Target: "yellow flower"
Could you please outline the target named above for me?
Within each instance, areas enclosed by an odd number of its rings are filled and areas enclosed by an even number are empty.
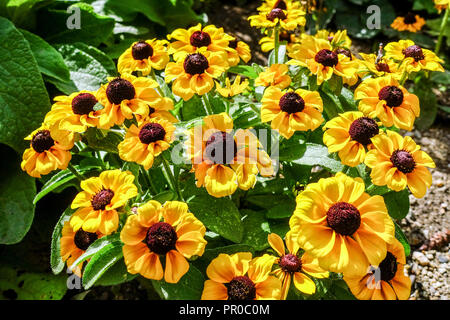
[[[420,198],[425,195],[432,182],[432,177],[427,167],[432,168],[436,167],[433,161],[424,151],[421,151],[419,146],[408,136],[404,138],[394,131],[386,130],[387,135],[379,135],[373,138],[372,141],[374,148],[367,153],[365,163],[368,167],[372,168],[371,177],[373,184],[380,186],[386,185],[391,189],[395,191],[400,191],[408,187],[415,197]]]
[[[312,131],[319,127],[323,120],[322,114],[323,108],[323,102],[318,92],[307,91],[303,89],[291,90],[287,90],[283,91],[276,87],[270,87],[265,90],[262,100],[261,115],[261,122],[267,122],[271,121],[271,128],[279,131],[282,136],[288,139],[297,131]]]
[[[327,122],[323,128],[325,130],[323,137],[323,142],[328,148],[328,153],[338,152],[339,157],[344,165],[354,167],[361,163],[363,163],[366,155],[366,147],[370,147],[371,143],[371,138],[375,136],[379,133],[379,127],[375,120],[364,116],[364,113],[350,111],[339,115]]]
[[[421,17],[410,12],[406,16],[402,17],[397,17],[393,22],[391,25],[392,28],[399,31],[407,31],[415,33],[415,32],[420,31],[425,24],[425,20]]]
[[[285,30],[293,30],[299,26],[303,26],[306,24],[305,13],[300,7],[296,6],[297,7],[292,6],[291,8],[287,7],[283,9],[278,7],[274,7],[271,9],[266,9],[261,11],[256,15],[251,16],[247,19],[250,20],[250,25],[254,27],[263,28],[272,28],[278,25]]]
[[[408,276],[405,275],[404,265],[406,264],[404,249],[400,242],[395,239],[394,243],[387,246],[387,254],[383,261],[376,267],[372,267],[370,271],[362,277],[348,277],[344,276],[344,280],[355,297],[361,300],[406,300],[409,298],[411,289],[411,282]]]
[[[201,300],[275,300],[280,299],[281,281],[275,277],[270,275],[272,265],[270,261],[274,260],[268,255],[252,259],[252,254],[248,252],[242,252],[231,255],[221,253],[217,258],[213,259],[207,268],[206,272],[209,279],[205,281]]]
[[[386,127],[396,126],[401,129],[411,130],[413,126],[415,118],[420,115],[419,98],[415,95],[410,93],[403,87],[399,83],[392,75],[383,77],[364,80],[356,89],[354,93],[355,100],[360,100],[358,107],[360,111],[372,118],[378,117]]]
[[[89,127],[96,127],[98,124],[98,119],[101,112],[94,110],[94,106],[98,103],[97,92],[83,90],[83,91],[73,93],[68,96],[58,96],[54,98],[55,102],[52,106],[51,110],[45,117],[44,122],[54,125],[59,129],[82,133]]]
[[[287,65],[283,64],[273,64],[268,68],[259,74],[255,81],[255,86],[263,86],[267,87],[270,86],[274,86],[283,89],[289,86],[291,82],[291,79],[288,73],[289,70]]]
[[[23,159],[21,163],[22,170],[26,171],[30,176],[38,178],[49,173],[54,170],[59,169],[63,170],[66,169],[71,159],[71,154],[69,150],[73,147],[74,143],[73,135],[67,131],[63,130],[59,130],[53,126],[44,123],[41,127],[34,131],[24,139],[26,140],[30,140],[30,148],[26,149],[23,154]]]
[[[108,78],[108,83],[102,86],[98,91],[99,102],[105,107],[101,110],[98,127],[102,129],[108,129],[115,125],[122,125],[125,119],[132,119],[134,114],[145,117],[149,114],[151,107],[161,103],[167,103],[167,98],[161,97],[155,89],[158,85],[156,81],[150,79],[145,77],[136,77],[130,74],[125,74],[120,77],[114,78]]]
[[[272,162],[255,135],[249,130],[240,129],[233,133],[233,120],[225,113],[208,116],[203,119],[203,125],[193,127],[188,132],[189,138],[185,143],[190,160],[192,164],[192,169],[195,173],[197,187],[205,186],[208,193],[215,197],[222,197],[230,195],[234,193],[238,187],[243,190],[247,190],[253,187],[256,182],[256,175],[259,173],[264,176],[271,176],[273,172]]]
[[[235,39],[230,41],[227,49],[228,61],[229,67],[237,65],[240,61],[241,58],[246,64],[251,58],[251,52],[250,48],[246,43],[242,41],[238,41],[236,37]]]
[[[176,62],[170,62],[165,69],[165,81],[169,82],[175,79],[172,85],[172,90],[174,94],[181,97],[185,101],[189,100],[195,94],[202,95],[210,91],[214,86],[214,78],[218,78],[228,67],[226,52],[213,52],[205,51],[202,53],[195,53],[186,55],[184,59],[180,59]]]
[[[162,119],[154,118],[140,124],[137,128],[133,123],[127,131],[125,138],[118,146],[119,154],[120,158],[129,162],[135,162],[143,166],[147,170],[152,167],[155,156],[156,157],[169,148],[171,143],[174,139],[173,135],[175,128],[171,123]]]
[[[296,43],[300,43],[300,39],[293,32],[289,32],[284,30],[279,33],[279,40],[281,44],[284,40],[286,43],[286,49],[288,52],[292,51],[293,44]],[[275,46],[275,36],[273,32],[271,36],[269,36],[263,37],[259,42],[260,46],[261,44],[261,49],[263,52],[267,52],[273,50]],[[267,30],[266,33],[267,35]]]
[[[154,39],[150,40],[134,42],[119,58],[117,67],[120,74],[130,74],[135,71],[141,72],[142,76],[146,76],[150,73],[152,69],[161,70],[165,68],[170,59],[167,50],[165,46],[168,42],[165,40],[159,40]]]
[[[87,232],[95,232],[100,231],[103,235],[108,235],[117,230],[119,221],[117,209],[125,205],[129,199],[137,196],[137,188],[133,182],[135,178],[129,171],[123,172],[120,170],[109,170],[101,173],[99,177],[93,177],[81,182],[81,192],[77,194],[71,205],[72,209],[78,208],[71,218],[70,223],[74,231],[81,229]]]
[[[247,87],[249,83],[247,78],[241,82],[241,78],[238,74],[235,79],[233,83],[234,84],[230,84],[230,79],[226,77],[225,83],[225,87],[222,87],[216,80],[216,90],[224,97],[228,98],[239,94],[243,92]]]
[[[120,235],[121,240],[124,244],[123,248],[124,260],[129,273],[134,274],[138,273],[148,279],[161,280],[164,275],[164,280],[169,283],[177,283],[189,269],[188,259],[194,256],[202,256],[206,245],[204,237],[207,228],[189,211],[186,203],[177,201],[168,201],[162,206],[159,202],[151,200],[137,209],[137,213],[129,216]],[[159,257],[165,257],[165,266],[164,270]]]
[[[434,0],[435,7],[438,11],[439,15],[443,9],[444,10],[448,8],[450,4],[450,0]]]
[[[202,28],[200,23],[195,26],[188,29],[188,30],[180,28],[175,30],[169,35],[166,37],[170,40],[174,39],[177,40],[169,44],[169,54],[173,54],[175,60],[184,59],[185,55],[196,53],[201,49],[202,52],[206,51],[215,52],[226,52],[229,45],[229,42],[234,40],[234,38],[223,31],[223,28],[218,28],[213,25],[209,25]]]
[[[69,221],[66,221],[63,226],[62,232],[62,236],[60,240],[60,253],[62,261],[66,262],[67,266],[70,268],[73,264],[81,255],[85,253],[88,247],[95,241],[103,236],[100,232],[94,233],[87,232],[81,229],[75,232],[70,225]],[[82,274],[82,269],[84,262],[82,262],[73,269],[74,274],[81,278]]]
[[[394,241],[395,227],[387,212],[386,206],[382,197],[378,195],[372,196],[364,192],[365,186],[362,178],[351,178],[340,172],[334,177],[321,179],[316,183],[311,183],[296,198],[296,208],[290,220],[290,225],[293,235],[297,238],[299,246],[318,260],[319,266],[326,270],[338,273],[342,273],[347,276],[357,276],[365,274],[369,265],[378,265],[386,256],[387,245]]]
[[[392,59],[388,59],[384,57],[377,62],[377,55],[373,54],[369,54],[359,53],[363,59],[361,62],[360,76],[363,78],[369,73],[376,75],[378,77],[384,76],[391,75],[397,80],[401,79],[403,74],[403,70],[399,70],[398,63],[394,62]]]
[[[310,295],[315,293],[316,289],[315,283],[306,275],[309,275],[318,278],[327,278],[330,273],[320,268],[317,262],[317,259],[313,259],[306,251],[299,259],[298,255],[299,247],[297,242],[293,237],[291,232],[288,232],[285,239],[288,252],[285,251],[285,247],[281,238],[277,234],[273,233],[268,235],[268,241],[272,248],[276,251],[279,256],[274,262],[279,266],[273,272],[282,283],[281,292],[281,299],[285,301],[289,290],[292,279],[296,288],[301,292]]]
[[[296,9],[300,9],[302,8],[300,2],[295,0],[266,0],[261,4],[262,5],[256,9],[259,11],[269,11],[273,9],[278,8],[284,10]]]
[[[329,41],[322,39],[317,39],[313,37],[308,37],[303,39],[301,44],[294,44],[292,51],[287,55],[293,59],[288,62],[288,64],[304,66],[308,68],[312,74],[317,76],[317,84],[320,84],[324,81],[328,80],[332,77],[333,73],[343,78],[343,82],[351,86],[355,84],[358,79],[357,72],[359,69],[359,62],[352,58],[347,56],[349,52],[336,50],[332,51],[332,47]]]
[[[347,30],[339,30],[334,33],[327,30],[319,30],[314,36],[308,35],[305,33],[302,34],[302,40],[309,37],[314,37],[318,39],[321,39],[326,40],[331,44],[332,48],[343,48],[350,49],[352,42],[350,38],[349,38],[347,34]]]
[[[401,40],[398,42],[392,42],[387,44],[385,48],[386,57],[391,58],[397,61],[402,61],[401,67],[406,69],[407,72],[416,72],[422,70],[439,71],[444,72],[444,69],[440,63],[443,63],[443,60],[438,57],[435,53],[427,49],[422,48],[410,40]]]

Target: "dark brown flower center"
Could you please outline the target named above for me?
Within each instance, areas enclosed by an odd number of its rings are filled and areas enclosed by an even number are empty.
[[[350,236],[354,234],[359,227],[361,222],[361,217],[359,212],[357,208],[351,204],[344,202],[338,202],[329,208],[327,215],[327,219],[328,226],[338,233],[345,236]]]
[[[407,24],[413,24],[417,21],[414,13],[410,12],[404,17],[404,23]]]
[[[236,49],[238,44],[238,40],[236,39],[229,41],[229,45],[228,46],[233,49]]]
[[[291,114],[303,111],[303,110],[305,106],[305,102],[302,97],[298,94],[294,92],[287,92],[280,98],[279,105],[281,110],[289,114]]]
[[[403,102],[404,96],[402,91],[399,87],[395,86],[385,86],[380,90],[378,95],[380,100],[385,100],[388,107],[396,107],[400,106]]]
[[[301,260],[296,256],[292,254],[286,254],[281,257],[278,264],[279,264],[282,270],[282,271],[286,272],[293,273],[301,271],[302,265]]]
[[[140,41],[133,45],[132,50],[132,55],[135,60],[140,60],[147,59],[153,55],[153,49],[151,45],[144,41]]]
[[[75,246],[84,251],[94,242],[98,239],[98,235],[95,233],[87,232],[83,230],[81,228],[75,233],[74,240]]]
[[[333,51],[326,49],[321,49],[315,56],[315,61],[327,67],[333,67],[337,65],[339,61],[337,53]]]
[[[146,123],[141,129],[138,136],[139,136],[140,141],[144,144],[148,144],[153,143],[160,140],[164,140],[166,133],[165,128],[164,130],[163,126],[158,123]]]
[[[371,143],[370,139],[379,133],[379,128],[375,120],[367,117],[361,117],[352,122],[351,126],[350,124],[349,134],[352,139],[360,143],[365,146],[369,145]]]
[[[192,46],[197,47],[206,47],[211,44],[211,38],[209,34],[205,32],[201,31],[196,31],[191,35],[190,40],[190,42]]]
[[[203,55],[199,53],[189,54],[185,59],[184,64],[184,68],[185,72],[192,75],[199,74],[203,74],[205,71],[209,66],[209,64],[207,58]]]
[[[108,85],[106,90],[106,94],[109,101],[114,104],[120,104],[124,100],[132,100],[135,96],[135,89],[131,82],[128,81],[119,77],[112,80]]]
[[[376,67],[377,71],[381,72],[385,72],[389,73],[391,72],[388,64],[386,63],[384,63],[380,62],[376,64]]]
[[[86,115],[93,111],[94,111],[94,107],[97,102],[97,100],[94,95],[93,95],[89,93],[81,93],[79,94],[73,98],[72,103],[72,110],[74,114],[82,115]]]
[[[387,252],[387,254],[384,260],[379,264],[379,268],[381,280],[385,281],[389,281],[393,279],[394,278],[397,271],[397,260],[396,258],[391,252]]]
[[[53,146],[54,146],[54,141],[52,138],[49,130],[39,130],[33,137],[31,141],[32,148],[38,153],[41,153],[48,150]]]
[[[233,160],[237,153],[237,146],[233,136],[225,132],[214,132],[208,139],[206,143],[205,150],[205,157],[212,161],[216,164],[229,164]]]
[[[266,16],[267,20],[272,21],[272,22],[277,18],[281,20],[283,20],[287,18],[287,17],[283,10],[279,8],[273,8]]]
[[[281,33],[280,31],[279,37],[280,41],[287,41],[287,43],[291,43],[292,42],[291,39],[291,34],[293,34],[286,31],[282,31]]]
[[[252,280],[245,276],[237,276],[232,279],[228,284],[226,284],[228,296],[228,300],[254,300],[256,297],[256,289],[255,285]]]
[[[111,201],[114,196],[114,192],[110,189],[103,189],[94,195],[91,201],[91,204],[94,210],[105,210],[106,206],[110,204]]]
[[[403,173],[408,174],[406,173],[411,173],[415,168],[416,163],[412,155],[408,151],[402,150],[395,150],[392,154],[390,158],[390,160],[395,167]]]
[[[287,10],[287,5],[285,1],[283,0],[278,0],[275,4],[273,8],[273,9],[278,8],[278,9]]]
[[[175,245],[178,238],[175,229],[169,224],[165,222],[158,222],[150,227],[147,232],[146,236],[145,241],[149,249],[154,253],[163,255],[171,250],[175,249]]]
[[[421,47],[417,45],[413,45],[408,47],[407,48],[402,50],[403,55],[404,53],[405,58],[412,57],[417,62],[421,60],[425,59],[425,57],[424,55]]]

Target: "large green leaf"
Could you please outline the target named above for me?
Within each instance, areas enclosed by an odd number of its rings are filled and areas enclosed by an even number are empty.
[[[319,165],[331,171],[331,172],[335,172],[342,171],[343,166],[340,162],[329,157],[328,148],[322,145],[310,143],[306,143],[306,149],[302,156],[292,162],[302,165],[311,165],[309,166]]]
[[[242,210],[241,213],[243,217],[243,222],[244,232],[243,237],[241,242],[244,244],[248,244],[258,251],[265,249],[269,246],[267,238],[271,232],[269,223],[264,214],[265,213],[260,211],[246,210]]]
[[[0,17],[0,143],[4,143],[10,146],[20,153],[26,148],[27,142],[23,140],[28,134],[39,126],[50,106],[50,102],[40,73],[35,59],[28,43],[21,33],[17,30],[11,22],[6,19]]]
[[[384,200],[390,216],[395,219],[399,220],[404,218],[408,214],[410,205],[409,198],[409,193],[407,189],[397,192],[393,191],[383,194]]]
[[[65,263],[63,261],[61,257],[60,250],[60,243],[61,233],[65,222],[69,220],[74,210],[68,207],[63,213],[55,226],[52,234],[51,247],[50,265],[53,273],[56,274],[60,273],[64,268]]]
[[[243,230],[240,214],[235,204],[228,198],[214,198],[210,196],[204,196],[200,195],[193,198],[188,202],[189,209],[207,228],[219,234],[225,238],[234,242],[238,243],[242,240]]]
[[[395,236],[397,240],[401,243],[404,248],[406,257],[407,256],[409,256],[411,252],[411,249],[408,241],[400,226],[394,221],[395,229]]]
[[[200,300],[202,292],[204,283],[204,278],[200,271],[195,267],[191,264],[187,273],[176,284],[168,283],[163,280],[158,281],[152,280],[153,287],[162,299],[171,300]]]

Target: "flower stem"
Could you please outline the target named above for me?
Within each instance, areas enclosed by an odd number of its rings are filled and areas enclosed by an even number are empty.
[[[152,68],[150,73],[152,78],[158,83],[158,87],[156,87],[156,89],[162,98],[163,96],[164,98],[164,94],[159,84],[159,82],[158,82],[153,68]]]
[[[215,113],[213,111],[207,93],[205,93],[202,97],[203,104],[204,104],[207,115],[211,115]]]
[[[435,49],[435,54],[438,55],[441,47],[444,34],[444,31],[446,27],[449,15],[450,7],[450,6],[447,6],[442,22],[441,21],[440,31],[437,43]]]
[[[150,192],[152,195],[156,195],[157,194],[157,190],[153,183],[153,182],[147,170],[146,170],[142,167],[140,168],[147,186],[149,187]]]
[[[167,160],[163,157],[162,156],[162,161],[166,178],[170,186],[170,188],[176,192],[179,200],[184,201],[184,200],[179,189],[179,186],[176,181],[172,171],[171,172],[170,166]]]
[[[279,27],[277,24],[274,29],[274,47],[275,53],[274,51],[275,60],[275,64],[278,64],[278,60],[279,42]]]
[[[69,163],[67,168],[76,176],[79,181],[82,181],[86,179],[83,175],[79,173],[75,167],[70,163]]]

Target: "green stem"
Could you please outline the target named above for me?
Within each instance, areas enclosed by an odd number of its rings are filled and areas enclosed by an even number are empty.
[[[274,47],[275,53],[274,51],[275,60],[275,64],[278,64],[278,60],[279,42],[279,27],[277,24],[274,29]]]
[[[159,82],[158,82],[153,68],[151,70],[151,76],[158,84],[158,88],[157,86],[156,89],[162,98],[163,96],[164,98],[164,95],[161,88],[160,87]]]
[[[406,70],[405,68],[405,70],[400,81],[400,84],[403,86],[406,80],[408,73]]]
[[[435,49],[435,54],[438,55],[441,47],[444,34],[444,30],[445,30],[449,15],[450,9],[450,8],[448,5],[441,23],[440,30],[440,31],[437,43]]]
[[[157,190],[154,184],[153,183],[151,178],[147,170],[146,170],[142,167],[141,166],[141,171],[144,177],[144,179],[146,182],[147,187],[149,188],[150,192],[152,195],[156,195],[157,194]]]
[[[206,92],[203,96],[202,94],[202,100],[204,104],[207,115],[211,115],[214,114],[214,113],[211,106],[207,93]]]
[[[70,171],[76,176],[79,181],[82,181],[86,179],[83,175],[79,173],[75,167],[70,163],[68,165],[69,172]]]
[[[162,156],[162,161],[166,178],[170,186],[170,188],[176,192],[179,200],[184,201],[180,191],[179,188],[179,186],[176,181],[172,171],[171,172],[170,166],[167,160],[163,157]]]

